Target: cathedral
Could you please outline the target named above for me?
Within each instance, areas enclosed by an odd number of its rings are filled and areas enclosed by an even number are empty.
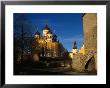
[[[58,57],[62,57],[65,52],[65,48],[63,46],[57,39],[57,35],[54,33],[52,31],[47,24],[46,24],[44,28],[43,27],[43,32],[41,35],[38,31],[34,34],[34,38],[37,44],[37,47],[41,50],[40,57],[50,57],[54,58]]]

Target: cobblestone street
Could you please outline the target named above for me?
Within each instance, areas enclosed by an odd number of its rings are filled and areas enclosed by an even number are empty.
[[[56,68],[31,68],[33,69],[29,68],[24,68],[24,71],[23,72],[19,72],[19,76],[20,74],[25,75],[25,74],[28,75],[33,75],[31,74],[36,75],[96,75],[96,73],[92,73],[82,72],[77,72],[72,70],[68,67],[58,67]]]

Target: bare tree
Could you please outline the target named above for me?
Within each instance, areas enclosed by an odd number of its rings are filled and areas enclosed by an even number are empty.
[[[24,58],[24,54],[31,54],[32,52],[32,44],[33,40],[32,31],[33,31],[37,28],[33,25],[35,24],[31,24],[33,23],[27,18],[26,14],[21,13],[19,14],[14,14],[14,49],[15,57],[17,53],[18,55],[18,52],[22,54],[21,55],[20,59],[23,60]]]

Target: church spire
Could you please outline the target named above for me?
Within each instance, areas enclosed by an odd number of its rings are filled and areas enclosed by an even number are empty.
[[[73,49],[77,49],[77,44],[75,40],[74,43]]]

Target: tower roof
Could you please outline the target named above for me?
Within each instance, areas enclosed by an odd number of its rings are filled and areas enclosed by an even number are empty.
[[[73,49],[77,49],[76,41],[74,41],[74,44]]]
[[[47,29],[45,30],[50,30],[50,29],[47,24],[46,24],[44,28],[42,29],[44,30]]]
[[[35,31],[35,35],[39,35],[41,34],[37,31],[36,33]]]

